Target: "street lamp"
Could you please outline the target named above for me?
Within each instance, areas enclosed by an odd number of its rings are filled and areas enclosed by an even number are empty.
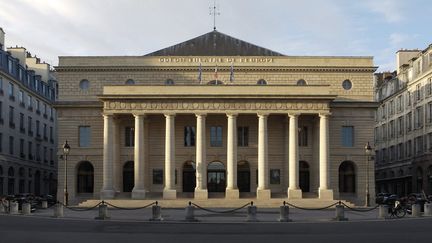
[[[68,198],[67,181],[68,181],[67,178],[68,173],[67,172],[67,157],[70,151],[70,147],[66,139],[64,146],[63,144],[64,163],[65,170],[64,193],[64,203],[67,207],[68,205]]]
[[[372,151],[372,149],[369,142],[367,142],[367,143],[365,146],[366,164],[366,195],[365,206],[368,207],[370,206],[370,201],[369,184],[369,162]]]

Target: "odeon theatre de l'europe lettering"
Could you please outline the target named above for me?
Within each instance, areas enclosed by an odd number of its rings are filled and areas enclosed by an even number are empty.
[[[146,199],[150,198],[169,199],[190,198],[201,199],[224,198],[229,199],[254,198],[261,200],[273,198],[330,200],[345,199],[357,204],[364,204],[369,179],[369,193],[374,196],[374,165],[365,156],[364,145],[373,139],[373,128],[375,103],[373,97],[373,74],[375,70],[372,57],[332,56],[287,56],[232,37],[215,30],[201,36],[143,56],[61,56],[56,68],[59,86],[59,101],[55,104],[58,111],[59,147],[58,154],[62,154],[62,142],[67,140],[71,148],[67,163],[69,199],[76,202],[86,199]],[[58,198],[62,199],[65,180],[65,164],[59,161]]]

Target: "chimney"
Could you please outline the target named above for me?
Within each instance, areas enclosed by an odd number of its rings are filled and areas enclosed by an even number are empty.
[[[398,52],[397,50],[396,56],[397,74],[399,74],[400,73],[402,69],[401,67],[406,64],[413,58],[417,56],[421,51],[419,50],[399,50]]]
[[[0,50],[5,50],[5,33],[1,27],[0,28]]]

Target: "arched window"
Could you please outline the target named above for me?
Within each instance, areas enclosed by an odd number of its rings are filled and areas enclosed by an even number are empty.
[[[134,85],[135,83],[136,82],[132,79],[128,79],[125,83],[127,85]]]
[[[210,81],[206,84],[209,85],[223,85],[224,83],[222,81],[218,80],[214,80]]]
[[[342,193],[355,193],[356,191],[356,176],[355,165],[353,162],[349,161],[343,161],[339,167],[339,192]]]
[[[80,89],[84,91],[89,89],[90,83],[87,79],[84,79],[80,81],[79,85]]]
[[[218,161],[214,162],[209,163],[208,167],[207,176],[208,179],[207,184],[208,188],[208,192],[224,192],[226,187],[226,173],[224,164]]]
[[[300,161],[299,164],[299,185],[302,192],[310,192],[310,177],[309,164],[305,161]]]
[[[41,191],[41,174],[39,170],[35,172],[35,193],[36,195],[40,195]]]
[[[237,183],[239,191],[240,192],[250,192],[250,166],[248,162],[246,161],[239,161],[237,167]]]
[[[350,90],[352,87],[352,82],[348,79],[344,80],[342,83],[342,87],[346,90]]]
[[[183,192],[194,192],[194,190],[196,186],[196,176],[195,171],[196,173],[196,167],[194,162],[190,161],[186,161],[183,165],[183,175],[182,173],[183,182],[182,187],[183,185]]]
[[[416,173],[417,189],[418,192],[421,192],[423,189],[423,171],[421,167],[418,167]]]
[[[263,79],[261,79],[257,81],[257,85],[267,85],[267,81]]]
[[[174,81],[172,79],[168,79],[165,81],[165,85],[174,85]]]
[[[77,170],[77,193],[93,193],[94,187],[94,169],[91,163],[87,161],[83,161],[78,165]]]
[[[25,169],[22,167],[20,167],[19,170],[19,193],[24,193],[25,191]]]
[[[296,84],[298,86],[303,86],[307,85],[307,82],[303,79],[299,79]]]
[[[129,161],[125,163],[123,167],[123,192],[131,192],[134,186],[134,161]]]

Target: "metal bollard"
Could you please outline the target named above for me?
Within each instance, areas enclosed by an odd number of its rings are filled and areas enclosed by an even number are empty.
[[[194,206],[193,207],[191,202],[189,202],[189,204],[186,208],[186,215],[185,220],[189,222],[195,222],[199,220],[195,219],[194,215],[194,211],[195,207]]]
[[[57,218],[65,216],[64,215],[64,208],[63,204],[59,203],[57,203],[54,208],[54,213],[53,217]]]
[[[345,221],[349,220],[345,217],[344,212],[344,206],[339,202],[338,206],[337,204],[335,208],[336,215],[334,219],[334,220],[339,221]]]
[[[43,209],[47,209],[48,207],[48,202],[45,200],[44,199],[41,203],[41,208]]]
[[[413,204],[412,207],[412,215],[410,216],[415,217],[420,217],[421,215],[421,208],[419,204]]]
[[[253,202],[251,202],[251,205],[247,207],[247,217],[246,221],[249,222],[254,222],[258,221],[257,216],[257,207],[253,205]]]
[[[383,219],[389,218],[388,217],[389,214],[388,213],[389,207],[390,206],[381,204],[380,206],[379,204],[379,213],[378,218]]]
[[[9,214],[18,214],[18,202],[16,202],[10,201],[9,204],[10,205],[9,208]]]
[[[424,216],[432,216],[432,204],[430,203],[425,203],[424,206]]]
[[[156,204],[152,206],[152,219],[151,217],[150,221],[162,221],[163,219],[161,215],[161,207],[159,206],[157,201],[156,200]]]
[[[22,209],[21,213],[24,215],[30,215],[31,213],[31,204],[29,203],[23,203],[22,205]]]
[[[280,216],[278,220],[280,222],[289,222],[293,221],[289,219],[289,206],[287,206],[285,200],[283,203],[283,206],[280,206]]]
[[[110,219],[110,217],[108,215],[108,208],[104,201],[101,201],[103,202],[99,205],[98,210],[99,208],[98,212],[98,216],[94,218],[98,220],[103,220]]]

